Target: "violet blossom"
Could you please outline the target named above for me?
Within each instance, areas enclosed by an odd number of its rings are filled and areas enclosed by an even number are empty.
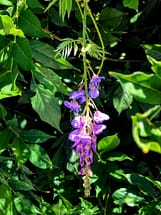
[[[68,139],[73,143],[71,147],[75,149],[76,153],[79,153],[79,164],[81,168],[80,169],[78,174],[82,176],[82,178],[84,181],[83,186],[85,187],[86,193],[88,196],[90,189],[90,185],[89,181],[87,182],[88,179],[92,177],[93,173],[92,174],[91,166],[93,162],[93,156],[95,152],[96,154],[97,148],[97,135],[101,134],[106,128],[106,125],[102,124],[104,121],[109,120],[109,116],[106,114],[98,110],[97,109],[96,107],[92,105],[94,103],[92,99],[96,98],[99,96],[99,92],[100,82],[104,79],[105,79],[103,76],[93,75],[89,83],[89,90],[88,94],[89,98],[88,99],[89,103],[87,108],[85,105],[85,109],[80,114],[81,106],[85,101],[86,103],[86,94],[84,90],[82,89],[77,89],[79,90],[73,92],[69,95],[69,99],[71,99],[71,101],[64,101],[64,105],[68,108],[72,110],[77,115],[72,119],[71,124],[74,129],[69,134]],[[92,108],[92,110],[90,110],[90,105]]]

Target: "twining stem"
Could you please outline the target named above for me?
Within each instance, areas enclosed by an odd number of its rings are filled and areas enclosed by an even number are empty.
[[[105,60],[105,49],[104,44],[100,31],[96,22],[94,18],[90,8],[89,7],[87,3],[86,6],[86,7],[89,15],[93,23],[96,30],[101,44],[102,50],[102,56],[101,63],[99,67],[99,69],[97,75],[99,75],[102,70],[103,65]]]

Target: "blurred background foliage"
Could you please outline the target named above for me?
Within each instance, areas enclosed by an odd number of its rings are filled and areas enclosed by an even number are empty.
[[[76,214],[85,215],[103,214],[113,215],[117,214],[126,215],[161,215],[161,169],[160,165],[161,143],[161,123],[160,119],[161,89],[161,27],[160,23],[161,17],[161,2],[157,0],[90,0],[88,4],[103,39],[105,50],[105,61],[101,73],[106,79],[101,86],[101,97],[95,101],[100,110],[111,116],[107,126],[107,130],[99,136],[98,149],[92,169],[94,174],[91,180],[92,189],[90,198],[85,198],[82,186],[82,182],[78,175],[78,156],[71,148],[71,144],[68,140],[68,135],[71,130],[70,121],[73,115],[63,106],[63,102],[72,90],[76,89],[82,78],[82,58],[81,54],[82,42],[82,20],[78,5],[83,8],[83,1],[71,0],[0,0],[0,215],[7,215],[54,215],[72,215]],[[102,56],[102,50],[98,35],[90,16],[87,16],[87,23],[88,39],[87,43],[88,67],[97,72]]]

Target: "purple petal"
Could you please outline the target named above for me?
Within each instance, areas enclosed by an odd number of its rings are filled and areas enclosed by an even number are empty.
[[[79,116],[75,117],[71,122],[71,126],[72,124],[73,128],[82,128],[84,126],[85,122],[85,116]]]
[[[100,84],[100,82],[104,79],[106,78],[103,76],[93,75],[92,79],[90,81],[90,85],[98,86],[96,85]]]
[[[106,129],[106,125],[98,124],[94,124],[93,127],[93,134],[96,134],[97,135],[103,132],[104,129]]]
[[[97,142],[97,138],[94,134],[92,137],[92,149],[95,154],[97,150],[96,147],[97,149],[96,142],[97,144],[96,140]]]
[[[97,123],[101,123],[106,120],[109,120],[109,116],[106,114],[99,111],[95,111],[94,116],[94,121]]]
[[[68,108],[75,112],[76,113],[78,113],[80,110],[80,106],[77,101],[74,100],[70,102],[66,101],[64,101],[64,105]]]
[[[82,89],[80,89],[80,90],[72,92],[69,96],[70,99],[82,99],[80,98],[85,97],[85,91]]]
[[[90,89],[89,92],[89,96],[90,98],[94,98],[94,99],[98,97],[99,95],[99,90],[96,88],[92,88],[94,89]]]
[[[74,142],[77,141],[79,141],[80,137],[79,139],[79,134],[80,130],[78,129],[76,129],[74,130],[69,133],[68,139]]]

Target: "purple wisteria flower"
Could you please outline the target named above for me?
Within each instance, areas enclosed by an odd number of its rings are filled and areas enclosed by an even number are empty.
[[[89,97],[92,98],[97,98],[99,95],[99,87],[101,80],[105,79],[105,77],[103,76],[93,75],[92,79],[90,80],[89,87]]]
[[[105,79],[103,76],[94,75],[90,81],[89,86],[89,92],[85,92],[82,88],[76,91],[72,92],[69,96],[70,101],[64,101],[64,105],[68,108],[72,110],[76,115],[71,122],[73,129],[69,134],[68,139],[72,142],[72,146],[75,150],[75,152],[79,154],[79,161],[80,169],[78,174],[81,175],[84,182],[83,185],[85,189],[85,195],[88,196],[90,192],[90,184],[89,179],[92,177],[93,173],[91,169],[91,166],[93,162],[93,157],[97,150],[97,135],[101,134],[106,128],[106,125],[102,124],[104,121],[109,120],[109,116],[101,111],[97,110],[93,100],[99,96],[99,87],[102,80]],[[83,111],[81,105],[86,102],[86,96],[88,96],[88,101],[85,106]],[[82,109],[82,114],[80,113]],[[92,107],[92,110],[89,109]]]
[[[79,103],[75,100],[70,101],[72,102],[66,101],[64,101],[64,104],[67,108],[71,109],[74,113],[78,113],[80,111],[80,107],[81,107]]]

